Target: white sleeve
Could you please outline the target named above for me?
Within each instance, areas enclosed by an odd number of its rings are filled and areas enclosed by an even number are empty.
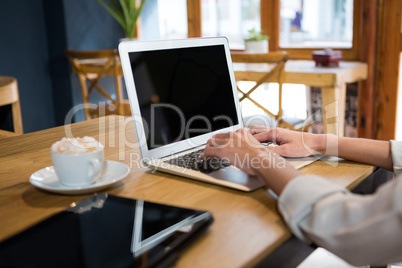
[[[400,175],[398,174],[402,173],[402,141],[397,141],[391,140],[391,150],[392,154],[393,168],[395,175]]]
[[[402,171],[398,178],[380,187],[375,194],[363,196],[354,194],[317,176],[302,175],[292,181],[287,185],[279,198],[278,203],[279,210],[289,227],[296,236],[307,242],[313,242],[320,246],[325,248],[354,265],[381,265],[393,262],[402,261]],[[402,142],[392,142],[391,146],[393,154],[395,172],[402,170]]]

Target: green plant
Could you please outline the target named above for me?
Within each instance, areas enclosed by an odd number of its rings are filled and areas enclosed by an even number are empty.
[[[117,21],[122,27],[125,33],[126,37],[133,38],[134,32],[135,32],[136,24],[146,0],[142,0],[140,6],[137,8],[135,4],[136,0],[109,0],[109,5],[103,0],[97,0],[97,2],[103,6]]]
[[[248,37],[243,40],[248,41],[257,41],[268,40],[269,38],[268,36],[261,33],[261,31],[256,31],[254,27],[253,29],[247,31],[249,32],[249,37]]]

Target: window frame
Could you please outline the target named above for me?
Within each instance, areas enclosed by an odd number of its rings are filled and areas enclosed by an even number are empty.
[[[280,0],[260,0],[260,8],[261,28],[262,32],[269,35],[269,51],[285,51],[294,59],[311,59],[312,51],[320,50],[325,48],[285,48],[279,46],[280,24]],[[357,60],[359,56],[359,48],[360,44],[359,40],[360,22],[361,21],[359,16],[361,7],[361,0],[354,0],[353,15],[353,35],[352,48],[333,48],[333,49],[342,51],[344,60]],[[188,37],[202,37],[202,32],[201,5],[201,0],[187,0]]]

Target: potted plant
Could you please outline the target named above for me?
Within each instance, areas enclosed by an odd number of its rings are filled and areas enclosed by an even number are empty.
[[[109,0],[109,4],[106,3],[105,0],[97,0],[97,2],[103,6],[117,21],[122,27],[125,33],[126,38],[133,39],[136,27],[137,21],[139,17],[146,0],[142,0],[139,7],[136,7],[136,0],[119,0],[118,2],[115,0]]]
[[[249,35],[248,37],[244,39],[246,48],[245,51],[251,53],[268,53],[269,49],[268,48],[268,42],[269,38],[268,36],[261,33],[261,31],[257,31],[254,27],[253,29],[249,30],[248,29]]]

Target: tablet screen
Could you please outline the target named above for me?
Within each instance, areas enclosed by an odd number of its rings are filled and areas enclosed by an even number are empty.
[[[0,244],[0,267],[73,267],[153,267],[157,265],[169,266],[176,259],[180,252],[190,242],[204,231],[213,221],[211,214],[207,212],[170,206],[138,200],[124,198],[103,194],[99,194],[72,205],[69,209],[55,215]]]

